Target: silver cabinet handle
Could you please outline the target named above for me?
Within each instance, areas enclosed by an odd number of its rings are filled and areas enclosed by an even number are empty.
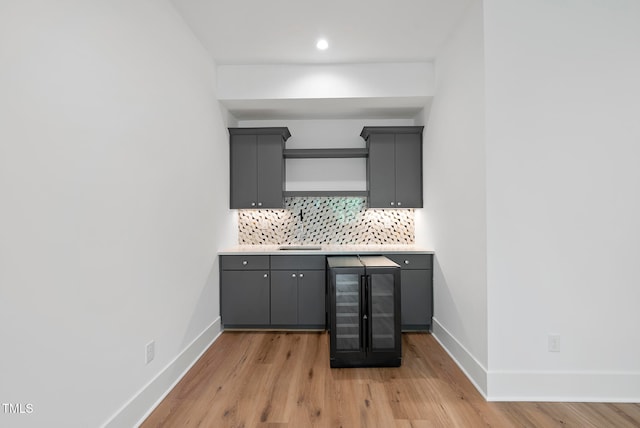
[[[303,278],[304,276],[301,272],[299,275],[299,278]]]
[[[409,260],[404,260],[404,264],[409,265],[410,264]]]
[[[296,273],[292,274],[292,278],[296,278],[296,274],[294,274]]]
[[[249,263],[248,262],[247,260],[243,260],[242,263],[243,266],[245,266]]]
[[[262,204],[261,202],[258,202],[258,205],[259,207],[263,205]]]
[[[397,206],[401,206],[401,202],[397,202]]]
[[[391,204],[389,205],[394,206],[394,202],[393,201],[389,203]]]
[[[265,278],[269,277],[268,276],[268,274],[266,273],[262,276]]]
[[[256,206],[256,203],[255,202],[251,202],[251,206]]]

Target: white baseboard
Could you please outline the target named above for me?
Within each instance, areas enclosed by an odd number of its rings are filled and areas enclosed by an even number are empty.
[[[432,334],[449,355],[456,363],[465,374],[480,393],[486,398],[487,396],[487,369],[434,317],[432,320]]]
[[[575,371],[571,372],[496,370],[488,370],[474,358],[472,354],[435,318],[433,318],[432,334],[465,374],[487,401],[578,402],[605,402],[640,403],[640,372],[617,372]]]
[[[220,335],[222,330],[220,316],[210,325],[195,339],[173,360],[105,423],[102,428],[138,427],[158,405]]]
[[[598,372],[592,371],[560,372],[538,371],[489,371],[489,401],[536,401],[559,402],[617,402],[640,403],[640,373],[634,372]]]

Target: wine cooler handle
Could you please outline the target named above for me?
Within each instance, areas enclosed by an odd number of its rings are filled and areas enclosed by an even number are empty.
[[[362,329],[361,331],[364,351],[369,353],[369,328],[370,324],[369,315],[369,276],[364,275],[360,278],[363,285],[362,302],[362,309],[363,313],[362,322]]]
[[[366,278],[363,274],[360,277],[360,312],[361,316],[360,325],[360,348],[362,351],[366,350],[366,328],[367,324],[366,297]]]

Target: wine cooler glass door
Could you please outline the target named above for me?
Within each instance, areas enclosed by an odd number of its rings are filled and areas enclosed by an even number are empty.
[[[371,332],[370,341],[372,350],[378,350],[393,349],[396,345],[397,337],[396,339],[397,332],[395,327],[397,314],[396,313],[394,281],[394,275],[390,273],[388,274],[379,273],[370,275],[369,280],[370,293],[369,308],[369,312],[371,315]]]
[[[335,297],[335,315],[336,319],[335,324],[336,351],[359,351],[362,347],[360,307],[361,296],[360,275],[356,274],[341,274],[337,273],[335,277],[335,284],[336,288]]]

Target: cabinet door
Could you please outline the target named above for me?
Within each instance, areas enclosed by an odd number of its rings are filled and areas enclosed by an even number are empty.
[[[282,325],[293,326],[298,323],[297,315],[298,311],[298,273],[295,271],[272,271],[271,290],[271,297],[270,301],[271,307],[271,325]]]
[[[325,291],[325,270],[311,270],[309,271],[300,271],[298,275],[298,324],[303,327],[312,328],[325,328],[326,322],[325,318],[326,314],[325,302],[326,298]]]
[[[401,302],[402,302],[401,313],[402,331],[428,330],[432,324],[433,304],[433,281],[432,276],[433,256],[429,254],[393,253],[387,253],[385,256],[401,266]]]
[[[402,208],[418,208],[423,206],[422,195],[422,138],[420,134],[396,134],[395,139],[395,196],[396,206]]]
[[[231,137],[230,150],[230,206],[232,209],[253,208],[257,202],[257,153],[256,149],[257,137],[254,135],[235,135]]]
[[[269,310],[269,288],[270,283],[268,270],[257,270],[255,271],[221,271],[221,318],[224,326],[268,326],[270,317]]]
[[[259,135],[257,138],[257,204],[258,208],[283,208],[284,204],[283,196],[284,176],[283,140],[281,135]]]
[[[411,270],[403,269],[401,273],[402,330],[420,330],[427,329],[431,326],[432,318],[432,270]]]
[[[394,208],[396,199],[395,194],[395,161],[394,134],[371,134],[368,139],[368,146],[369,150],[367,175],[368,173],[369,199],[368,203],[370,208]]]

